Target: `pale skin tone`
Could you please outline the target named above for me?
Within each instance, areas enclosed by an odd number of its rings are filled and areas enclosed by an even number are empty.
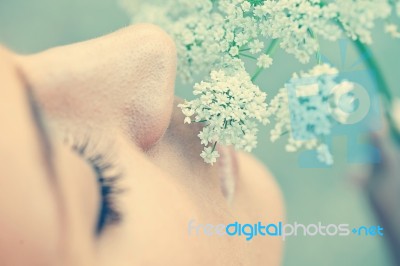
[[[188,235],[188,222],[194,219],[196,223],[226,224],[236,221],[243,223],[276,222],[284,220],[284,210],[282,197],[276,182],[264,166],[250,155],[238,152],[234,153],[236,187],[232,202],[228,203],[221,190],[220,165],[209,166],[199,157],[202,147],[197,136],[201,124],[183,125],[183,117],[176,105],[181,100],[174,98],[174,83],[176,72],[176,54],[175,47],[169,36],[153,25],[136,25],[98,39],[53,49],[35,55],[20,56],[0,46],[0,121],[1,125],[0,144],[0,216],[0,265],[105,265],[280,265],[282,256],[283,240],[273,237],[258,237],[249,242],[240,237]],[[120,222],[108,226],[98,235],[94,234],[99,212],[99,188],[93,168],[58,137],[67,128],[90,128],[92,138],[101,131],[112,144],[112,158],[124,172],[117,185],[125,191],[115,196],[115,204],[121,214]],[[41,119],[34,115],[32,108],[39,110]],[[43,119],[44,128],[37,124]]]

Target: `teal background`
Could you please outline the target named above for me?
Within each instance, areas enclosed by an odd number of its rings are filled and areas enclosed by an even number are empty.
[[[267,129],[263,129],[259,136],[259,145],[255,153],[269,168],[276,177],[283,191],[286,203],[288,222],[315,223],[348,223],[352,225],[376,225],[375,221],[361,187],[355,178],[366,167],[362,165],[352,165],[347,162],[346,153],[348,146],[345,136],[335,137],[333,151],[336,162],[333,168],[307,169],[300,166],[298,162],[298,154],[289,154],[284,151],[284,141],[273,144],[268,141]],[[67,0],[63,1],[45,0],[0,0],[0,42],[20,53],[33,53],[51,47],[89,39],[109,33],[119,28],[129,25],[129,18],[115,0]],[[365,266],[374,265],[392,265],[383,239],[379,237],[293,237],[286,241],[284,265],[322,265],[326,266],[341,265]],[[382,25],[378,25],[374,35],[375,42],[372,48],[378,59],[389,83],[394,91],[399,91],[400,77],[400,40],[392,40],[382,32]],[[308,68],[296,63],[293,57],[278,50],[275,56],[275,66],[263,73],[259,83],[268,85],[262,87],[271,95],[289,79],[292,72]],[[323,44],[322,53],[330,57],[345,69],[358,57],[352,48],[348,47],[345,61],[340,58],[339,44]],[[183,97],[191,97],[191,87],[177,83],[177,94]]]

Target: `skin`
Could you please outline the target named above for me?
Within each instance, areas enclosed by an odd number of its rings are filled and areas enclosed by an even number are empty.
[[[176,53],[174,44],[168,35],[155,26],[142,24],[130,27],[107,36],[81,43],[56,48],[34,55],[20,56],[0,46],[0,65],[1,81],[0,98],[0,120],[2,131],[0,135],[0,157],[3,162],[0,166],[0,265],[188,265],[279,265],[282,257],[282,239],[275,237],[257,237],[247,242],[243,237],[209,236],[188,233],[188,222],[193,219],[195,224],[278,222],[283,220],[284,210],[281,193],[274,179],[260,163],[250,155],[225,149],[233,162],[230,166],[220,163],[213,166],[204,163],[199,155],[202,148],[197,136],[201,128],[199,124],[183,125],[183,116],[176,106],[181,100],[174,97],[174,83],[176,72]],[[94,169],[64,141],[65,135],[78,139],[84,136],[91,142],[100,141],[95,146],[110,157],[123,174],[117,186],[125,191],[115,196],[115,204],[123,217],[118,223],[108,226],[98,237],[93,233],[98,217],[100,197]],[[237,185],[232,199],[229,203],[221,191],[221,174],[226,167],[230,167]],[[33,98],[45,126],[41,131],[32,110],[29,98]]]

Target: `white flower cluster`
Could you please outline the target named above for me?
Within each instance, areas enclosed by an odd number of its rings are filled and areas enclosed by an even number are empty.
[[[261,68],[267,68],[271,66],[273,62],[273,59],[268,55],[264,54],[260,56],[257,60],[257,66]]]
[[[337,16],[337,6],[331,3],[323,6],[319,0],[282,0],[280,1],[261,1],[261,4],[254,7],[253,13],[257,22],[258,30],[263,37],[281,40],[280,46],[287,52],[296,56],[299,61],[303,63],[307,63],[312,55],[318,50],[319,45],[315,35],[319,35],[325,39],[333,41],[338,39],[341,35],[341,31],[339,26],[333,21]]]
[[[392,21],[390,21],[385,23],[385,29],[384,27],[385,32],[389,34],[391,37],[395,38],[400,39],[400,31],[398,25]],[[394,5],[394,12],[400,19],[400,0],[395,0],[391,3]]]
[[[382,0],[336,0],[338,8],[338,18],[342,24],[348,36],[355,40],[359,39],[362,43],[370,44],[372,43],[371,30],[372,30],[377,19],[384,19],[388,17],[391,13],[391,7],[388,1]]]
[[[294,74],[292,78],[271,102],[268,111],[268,115],[276,122],[275,126],[271,131],[271,141],[275,141],[288,133],[288,143],[285,148],[289,152],[294,152],[302,148],[309,149],[316,149],[320,161],[329,165],[333,163],[333,159],[328,146],[324,141],[330,135],[332,127],[336,123],[345,123],[349,114],[353,109],[352,93],[353,84],[346,81],[339,83],[335,81],[338,73],[337,69],[333,68],[326,64],[315,66],[311,71],[306,73]]]
[[[389,23],[385,24],[385,32],[391,35],[391,37],[396,38],[400,38],[400,33],[398,29],[398,26],[396,24],[392,23]]]
[[[207,79],[212,72],[211,81],[196,83],[195,93],[199,98],[181,107],[187,117],[195,116],[194,122],[203,121],[207,124],[200,137],[204,146],[215,142],[232,145],[250,151],[255,145],[255,125],[251,120],[239,123],[236,117],[223,117],[230,108],[243,107],[243,118],[254,116],[255,120],[265,121],[256,117],[253,109],[257,106],[261,109],[265,107],[260,104],[260,100],[251,106],[246,97],[262,99],[264,96],[253,83],[262,70],[270,67],[273,63],[272,55],[277,45],[303,63],[308,63],[315,53],[320,60],[319,38],[334,42],[345,35],[368,45],[372,41],[371,32],[377,20],[388,19],[392,12],[397,12],[400,16],[400,0],[243,0],[122,0],[125,8],[131,13],[133,22],[150,22],[161,26],[175,39],[179,58],[178,73],[182,81],[194,83]],[[273,139],[283,132],[280,128],[291,126],[285,113],[290,111],[286,109],[280,108],[278,113],[274,114],[277,124],[273,133]],[[219,155],[214,147],[206,147],[201,156],[209,163],[213,163]],[[300,141],[290,138],[289,150],[297,150],[298,146],[317,147],[318,143]],[[245,60],[252,60],[257,69],[251,76],[244,67]],[[287,92],[281,91],[273,101],[277,107],[277,101],[284,105],[287,100]],[[330,156],[321,154],[329,149],[325,146],[318,146],[320,160],[330,162]],[[396,25],[388,24],[385,29],[394,37],[398,34]],[[328,126],[329,115],[323,111],[319,112],[327,116],[322,121]],[[219,86],[225,86],[226,91],[214,90]],[[325,108],[326,104],[321,103],[314,108]],[[343,113],[338,111],[336,115],[344,117]],[[248,94],[240,90],[250,90]],[[187,118],[185,122],[191,122],[191,118]],[[227,97],[232,93],[236,97]],[[268,112],[273,113],[274,107]],[[244,100],[239,104],[238,99]]]
[[[262,92],[257,86],[253,84],[247,72],[243,70],[241,71],[236,71],[230,74],[223,70],[216,71],[212,71],[208,82],[203,81],[194,85],[194,94],[200,96],[196,99],[179,105],[186,117],[184,123],[199,122],[203,122],[206,124],[198,135],[205,148],[201,156],[209,163],[214,163],[216,159],[219,155],[215,148],[216,143],[227,145],[233,145],[236,149],[243,150],[250,152],[257,144],[257,135],[258,131],[257,122],[264,124],[268,124],[267,114],[266,93]]]
[[[152,22],[165,28],[176,40],[180,62],[179,67],[180,76],[186,81],[190,81],[195,75],[206,73],[222,64],[221,54],[228,54],[233,57],[246,57],[245,51],[256,56],[256,60],[269,39],[281,39],[280,46],[287,52],[295,55],[297,59],[304,63],[308,62],[319,46],[317,35],[330,41],[334,41],[341,37],[344,33],[354,39],[358,39],[365,43],[372,43],[371,31],[377,19],[384,19],[390,15],[391,7],[387,0],[338,0],[334,1],[310,0],[196,0],[176,0],[172,1],[152,0],[145,1],[133,0],[123,0],[124,5],[132,14],[134,22]],[[336,21],[340,21],[342,26],[337,25]],[[259,57],[258,63],[264,59]]]

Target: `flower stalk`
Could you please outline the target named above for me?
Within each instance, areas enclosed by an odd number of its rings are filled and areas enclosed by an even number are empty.
[[[396,143],[400,145],[400,133],[394,121],[392,112],[393,108],[393,99],[394,99],[389,86],[384,77],[383,73],[370,48],[369,48],[359,40],[353,42],[357,50],[360,54],[364,56],[365,63],[371,75],[375,81],[377,88],[381,95],[383,100],[383,105],[385,112],[385,116],[387,119],[390,128],[390,132]]]
[[[265,51],[264,54],[271,56],[275,51],[278,46],[279,42],[279,39],[273,39],[268,47]],[[262,68],[258,67],[254,75],[252,76],[251,81],[254,82],[264,69],[265,68]]]

